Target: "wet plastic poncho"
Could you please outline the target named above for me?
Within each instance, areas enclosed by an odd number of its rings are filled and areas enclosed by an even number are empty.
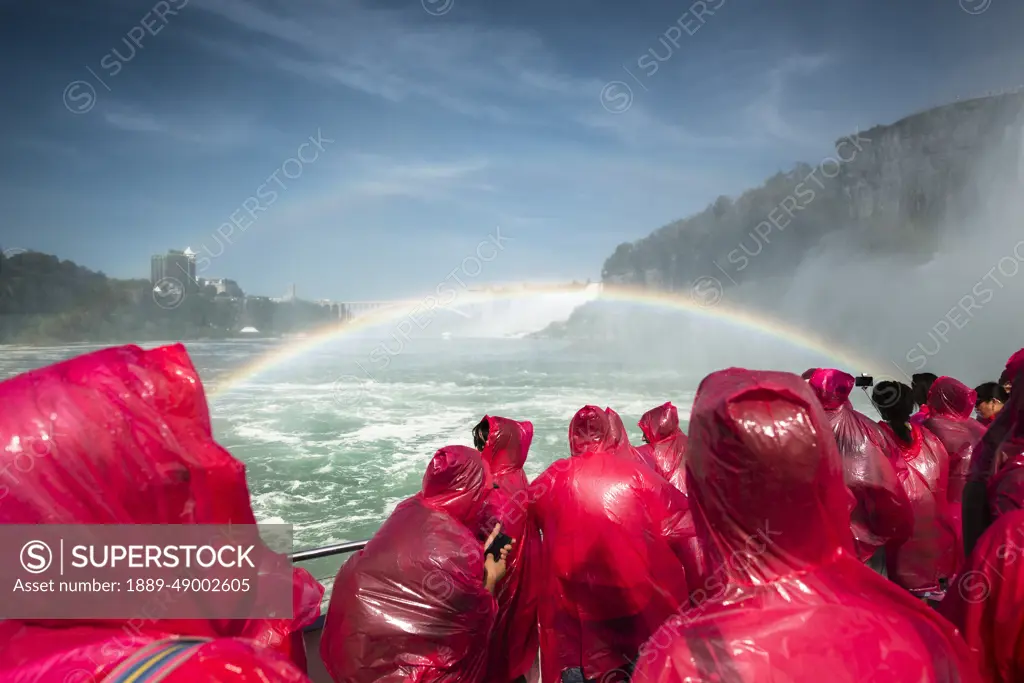
[[[914,513],[914,529],[909,539],[898,546],[887,548],[887,561],[889,576],[894,582],[919,596],[941,593],[940,579],[951,580],[962,557],[962,550],[957,541],[958,535],[948,516],[948,487],[949,457],[938,438],[923,426],[911,425],[912,443],[907,444],[897,437],[890,426],[883,422],[881,426],[886,437],[889,451],[896,454],[898,474],[910,500]],[[906,464],[906,469],[899,468],[899,461]]]
[[[141,638],[127,627],[102,636],[97,628],[68,627],[48,630],[45,638],[51,642],[50,647],[40,648],[40,634],[30,629],[15,630],[10,623],[0,624],[0,637],[4,637],[3,654],[0,658],[0,679],[6,683],[101,683],[114,667],[97,664],[104,660],[122,661],[156,642],[149,634]],[[268,649],[255,640],[238,638],[215,638],[201,645],[181,664],[160,681],[166,683],[310,683],[310,679],[296,664],[277,651]]]
[[[495,513],[502,526],[502,532],[516,540],[507,560],[508,573],[496,589],[498,610],[488,657],[487,673],[484,680],[493,683],[506,683],[524,675],[532,682],[536,681],[534,666],[537,660],[539,637],[537,626],[537,581],[535,576],[540,560],[540,536],[530,509],[529,483],[523,469],[533,437],[533,424],[527,421],[519,422],[507,418],[487,416],[489,432],[482,456],[503,496],[502,502],[497,505]],[[494,525],[490,519],[484,528],[490,531]]]
[[[933,383],[928,396],[928,404],[931,410],[930,415],[923,425],[941,441],[949,456],[949,482],[947,494],[949,516],[957,533],[958,545],[962,545],[961,522],[961,510],[963,490],[966,483],[974,450],[979,445],[986,428],[971,417],[977,398],[976,392],[954,378],[942,376]]]
[[[493,483],[478,451],[462,446],[448,446],[436,452],[428,466],[420,493],[402,502],[364,548],[343,565],[336,578],[320,646],[321,659],[335,681],[349,683],[416,681],[420,683],[483,683],[488,651],[497,608],[494,597],[485,589],[483,546],[474,530],[483,523],[484,504]]]
[[[963,497],[962,530],[965,552],[970,554],[976,541],[992,521],[989,486],[1000,460],[1007,461],[1013,450],[1011,443],[1008,454],[999,455],[1004,439],[1012,439],[1024,407],[1024,348],[1010,356],[1000,380],[1001,384],[1012,383],[1016,391],[1011,390],[1009,399],[985,433],[980,446],[974,450]]]
[[[623,422],[620,415],[610,407],[606,407],[605,411],[608,417],[610,427],[608,448],[625,457],[641,462],[649,467],[654,467],[654,462],[640,449],[631,444]]]
[[[711,374],[700,386],[689,426],[688,489],[700,535],[713,570],[702,602],[672,618],[646,643],[632,679],[634,683],[770,683],[862,683],[872,681],[929,683],[978,682],[966,645],[941,617],[853,558],[849,516],[851,496],[843,481],[843,466],[823,413],[807,384],[794,374],[733,369]]]
[[[1024,511],[1014,511],[1000,518],[982,536],[959,577],[939,607],[939,612],[958,628],[980,664],[985,681],[992,683],[1016,683],[1024,679],[1024,606]]]
[[[997,473],[993,476],[988,488],[988,494],[991,516],[993,520],[1007,513],[1018,510],[1024,510],[1024,442],[1018,440],[1014,443],[1004,442],[1001,450],[1008,458]]]
[[[638,448],[645,458],[653,461],[658,472],[680,491],[686,493],[685,468],[685,457],[687,438],[680,429],[677,409],[670,401],[643,414],[638,424],[648,443]]]
[[[0,461],[5,472],[16,473],[17,481],[7,479],[0,505],[0,524],[255,524],[245,477],[245,467],[213,439],[208,406],[199,377],[182,344],[146,351],[130,345],[90,353],[0,382]],[[316,620],[324,590],[307,571],[296,568],[293,581],[295,617],[290,620],[152,620],[128,626],[128,621],[0,621],[0,681],[72,680],[74,676],[102,678],[137,649],[160,639],[181,635],[215,639],[168,680],[240,680],[236,669],[243,668],[245,680],[302,681],[305,677],[278,655],[291,658],[299,669],[306,667],[300,629]],[[35,457],[29,469],[16,460],[45,442],[49,457]],[[274,648],[275,655],[264,647],[229,642],[230,637],[243,637]]]
[[[857,500],[850,517],[857,557],[866,562],[882,547],[888,544],[900,544],[911,535],[914,523],[913,509],[885,448],[885,439],[879,425],[854,409],[849,399],[855,385],[855,378],[847,373],[833,369],[818,369],[813,372],[807,381],[823,407],[843,461],[845,482]]]
[[[920,410],[910,417],[909,422],[913,425],[921,426],[932,416],[932,408],[927,404],[920,407]]]
[[[969,480],[987,484],[999,465],[997,454],[1004,439],[1012,437],[1020,417],[1024,416],[1024,392],[1019,390],[1015,392],[1011,389],[1010,398],[989,426],[982,440],[981,447],[975,450],[969,473]],[[1019,389],[1024,381],[1024,347],[1011,356],[1008,360],[1000,379],[1001,384],[1011,383],[1015,387]]]
[[[1017,379],[1024,370],[1024,347],[1013,354],[1008,360],[998,382],[1002,385],[1009,384],[1014,384]]]
[[[995,472],[988,485],[988,502],[993,520],[1009,512],[1024,509],[1024,401],[1022,395],[1024,391],[1018,390],[1000,412],[1000,416],[1010,411],[1008,416],[1012,421],[995,453]]]
[[[531,484],[531,495],[544,541],[542,568],[535,577],[541,586],[540,609],[542,680],[558,682],[563,670],[581,667],[587,679],[599,679],[607,673],[619,669],[635,658],[639,647],[663,621],[687,601],[688,589],[683,559],[692,529],[687,529],[687,498],[647,466],[601,448],[606,444],[610,421],[605,410],[587,405],[571,421],[569,436],[571,457],[554,463]]]
[[[680,428],[677,409],[670,402],[666,403],[645,413],[638,424],[648,443],[638,448],[642,458],[677,489],[686,494],[685,458],[687,438]],[[686,527],[693,530],[688,545],[686,569],[690,585],[700,585],[704,582],[705,566],[704,553],[696,534],[692,519],[692,511],[688,511]]]

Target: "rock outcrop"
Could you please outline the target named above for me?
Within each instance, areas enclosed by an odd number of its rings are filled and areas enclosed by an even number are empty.
[[[719,279],[725,288],[770,277],[786,275],[829,236],[841,236],[845,248],[871,253],[912,253],[926,260],[945,230],[970,230],[969,219],[983,209],[986,199],[1023,184],[1024,165],[1024,92],[954,103],[905,118],[897,123],[852,134],[836,142],[835,154],[813,166],[802,163],[787,173],[780,173],[734,200],[722,196],[697,215],[672,223],[635,242],[622,244],[605,262],[602,275],[605,282],[635,284],[681,291],[703,277]]]

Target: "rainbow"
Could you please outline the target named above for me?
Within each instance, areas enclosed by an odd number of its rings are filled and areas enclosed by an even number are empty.
[[[849,371],[873,372],[882,367],[875,361],[861,356],[837,343],[768,316],[730,305],[723,301],[701,303],[691,296],[626,286],[604,285],[596,301],[611,301],[684,312],[769,335],[801,348],[834,360]],[[359,332],[389,324],[396,324],[418,309],[417,318],[421,322],[430,315],[426,302],[433,298],[428,298],[404,301],[372,312],[342,326],[334,326],[296,340],[261,357],[218,382],[211,393],[213,397],[231,391],[267,371],[334,341]],[[528,285],[524,288],[482,291],[464,290],[458,293],[449,305],[436,308],[458,308],[466,305],[499,301],[534,300],[548,296],[579,293],[582,286],[554,285]]]

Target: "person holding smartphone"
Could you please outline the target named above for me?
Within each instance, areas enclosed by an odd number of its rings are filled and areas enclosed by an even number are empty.
[[[507,555],[515,542],[500,540],[501,526],[496,525],[482,544],[478,535],[493,487],[491,475],[477,450],[464,446],[447,446],[436,452],[429,464],[419,493],[401,502],[366,546],[343,565],[336,578],[321,641],[320,655],[333,680],[349,683],[370,683],[383,680],[456,680],[462,683],[483,683],[497,610],[495,594],[506,571]]]
[[[532,422],[488,415],[474,428],[474,443],[493,476],[495,489],[489,498],[491,514],[484,528],[490,532],[498,521],[501,525],[500,536],[491,542],[500,549],[515,539],[507,559],[508,571],[494,593],[498,603],[498,611],[491,641],[486,679],[490,683],[508,683],[519,680],[536,683],[539,640],[537,625],[538,602],[536,574],[540,561],[541,541],[534,517],[530,513],[529,482],[523,468],[528,457],[534,430]]]
[[[913,507],[885,448],[882,429],[868,417],[854,409],[849,397],[855,386],[871,387],[874,379],[869,376],[855,377],[839,369],[815,369],[806,380],[822,407],[843,462],[844,480],[856,501],[849,520],[854,539],[854,550],[857,558],[883,576],[887,573],[886,545],[897,546],[912,535],[914,524]]]

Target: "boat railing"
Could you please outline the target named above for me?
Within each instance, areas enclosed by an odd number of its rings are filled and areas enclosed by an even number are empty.
[[[363,549],[367,544],[369,540],[360,540],[341,543],[299,551],[291,554],[290,558],[292,562],[297,564],[318,559],[357,552]],[[322,630],[326,615],[321,615],[315,622],[304,629],[306,633]]]
[[[361,540],[341,543],[310,549],[295,552],[289,557],[293,563],[299,563],[331,556],[356,552],[363,549],[369,540]]]

